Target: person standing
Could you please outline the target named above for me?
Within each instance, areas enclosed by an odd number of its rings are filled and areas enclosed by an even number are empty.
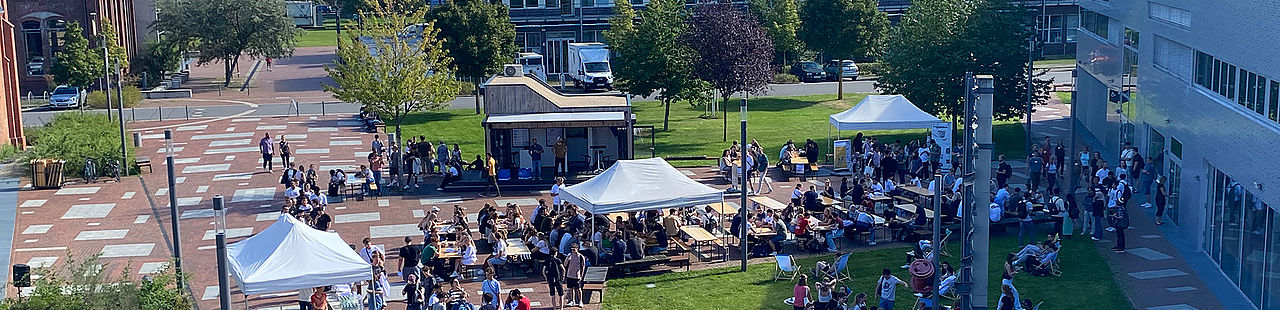
[[[402,290],[402,294],[406,297],[406,310],[421,310],[423,302],[423,288],[419,283],[418,276],[414,274],[409,274],[406,278],[406,283]]]
[[[1104,215],[1105,202],[1106,196],[1100,191],[1102,190],[1095,189],[1090,207],[1086,211],[1086,217],[1089,219],[1086,223],[1089,229],[1091,227],[1092,234],[1091,239],[1095,241],[1101,240],[1104,226],[1102,222]]]
[[[448,166],[451,164],[448,146],[442,139],[436,147],[436,152],[437,162],[442,173],[447,173]]]
[[[517,289],[514,289],[510,291],[509,297],[515,305],[514,310],[530,310],[531,306],[531,302],[527,297],[523,296],[523,293]]]
[[[497,183],[497,162],[492,153],[487,153],[487,159],[485,163],[485,168],[487,180],[485,190],[479,197],[488,197],[490,188],[494,188],[497,194],[496,197],[501,197],[501,191],[499,186]]]
[[[544,277],[547,281],[548,289],[551,299],[551,307],[555,309],[563,309],[563,303],[562,298],[564,295],[562,281],[565,272],[563,264],[559,256],[558,250],[554,247],[551,247],[550,254],[546,260],[543,270]]]
[[[298,295],[297,299],[299,307],[299,310],[312,310],[314,309],[311,297],[314,294],[315,290],[314,288],[303,288],[298,290]]]
[[[886,268],[882,270],[882,276],[878,279],[877,286],[877,290],[879,294],[879,303],[880,309],[891,310],[894,308],[894,303],[896,295],[896,288],[898,285],[907,286],[905,282],[892,275],[890,269]]]
[[[274,141],[270,138],[269,133],[264,133],[264,137],[260,140],[259,145],[260,152],[262,155],[263,161],[262,168],[265,170],[270,172],[273,171],[272,159],[274,154]]]
[[[1118,207],[1113,209],[1111,216],[1111,226],[1115,228],[1116,239],[1116,246],[1111,249],[1117,253],[1124,253],[1126,249],[1126,241],[1125,232],[1129,226],[1129,218],[1127,214],[1127,208],[1123,206]]]
[[[1039,151],[1034,151],[1027,159],[1029,193],[1033,193],[1039,190],[1040,181],[1044,167],[1044,161],[1042,160],[1042,156]]]
[[[486,268],[485,280],[482,283],[482,293],[485,297],[496,296],[501,296],[501,283],[496,278],[496,270],[491,266]],[[500,302],[495,298],[489,298],[484,300],[482,306],[492,306],[492,309],[499,310],[503,308]]]
[[[559,137],[553,147],[552,146],[555,159],[555,174],[559,176],[567,176],[567,144],[563,138],[564,137]]]
[[[553,203],[552,208],[556,211],[563,211],[562,199],[560,197],[561,190],[564,186],[564,177],[556,177],[556,184],[551,187],[550,193],[553,199]]]
[[[311,296],[310,296],[312,308],[316,310],[328,310],[329,306],[327,296],[325,292],[324,287],[317,287],[313,288],[313,292]]]
[[[381,154],[385,150],[384,146],[385,146],[381,140],[379,135],[376,134],[371,142],[371,152],[377,154]]]
[[[807,309],[808,305],[809,288],[807,285],[807,280],[808,276],[804,274],[801,274],[798,279],[796,284],[793,288],[792,304],[795,310],[803,310]]]
[[[281,134],[279,143],[280,149],[280,155],[283,166],[288,167],[292,166],[291,155],[291,149],[286,139],[285,135]]]
[[[406,235],[404,238],[405,245],[399,249],[398,257],[400,261],[400,276],[405,279],[407,279],[414,275],[420,275],[421,271],[418,266],[419,262],[419,258],[422,253],[424,246],[420,244],[413,244],[412,238]]]
[[[542,168],[541,163],[541,156],[544,151],[543,146],[539,144],[536,138],[532,139],[532,143],[528,146],[526,148],[531,158],[532,164],[532,175],[533,179],[538,180],[542,180],[541,172]]]
[[[570,246],[570,253],[566,255],[565,264],[565,282],[569,290],[566,300],[565,306],[580,306],[583,304],[582,297],[583,278],[585,277],[586,265],[586,257],[579,252],[579,245],[575,243]]]
[[[997,183],[996,188],[1004,188],[1006,184],[1012,173],[1011,168],[1009,164],[1005,162],[1004,155],[1002,154],[998,156],[998,166],[995,174]]]
[[[1159,176],[1155,184],[1156,192],[1154,199],[1154,203],[1156,208],[1155,225],[1163,225],[1163,215],[1166,209],[1167,199],[1168,194],[1165,186],[1166,180],[1166,176]]]

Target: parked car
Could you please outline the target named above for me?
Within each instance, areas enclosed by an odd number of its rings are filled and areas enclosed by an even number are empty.
[[[821,66],[815,62],[801,62],[793,65],[790,71],[790,74],[795,75],[800,81],[804,82],[821,81],[825,79],[826,75]]]
[[[44,74],[44,67],[45,61],[44,57],[35,56],[29,59],[26,66],[27,74],[32,76]]]
[[[86,91],[77,87],[65,85],[56,87],[50,96],[49,103],[50,107],[55,108],[79,108],[83,103],[86,96]]]
[[[824,71],[830,81],[835,81],[839,78],[848,78],[852,80],[857,80],[859,72],[858,68],[855,62],[851,60],[832,60],[824,67]]]

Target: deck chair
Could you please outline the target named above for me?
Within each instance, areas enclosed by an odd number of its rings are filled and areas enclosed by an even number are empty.
[[[835,264],[836,271],[832,276],[838,281],[846,281],[851,280],[851,276],[848,270],[848,260],[852,253],[846,253],[838,258]]]
[[[952,230],[946,228],[945,233],[939,240],[940,245],[936,249],[942,255],[946,257],[952,257],[950,253],[948,253],[947,249],[947,245],[949,238],[952,234]]]
[[[796,276],[800,274],[801,267],[795,265],[792,255],[786,255],[780,254],[775,256],[776,263],[776,272],[774,280],[784,279],[794,280]]]

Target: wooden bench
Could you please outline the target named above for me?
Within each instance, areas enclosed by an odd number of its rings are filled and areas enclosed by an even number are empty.
[[[601,303],[603,300],[604,292],[603,292],[607,285],[607,283],[594,283],[590,284],[582,284],[583,297],[585,304],[591,304],[592,296],[594,292],[599,292],[599,299]]]
[[[153,171],[150,158],[147,156],[139,156],[135,158],[135,165],[139,167],[140,173],[143,166],[147,167],[149,171]]]
[[[680,267],[682,266],[687,267],[691,266],[689,257],[685,256],[671,256],[667,262],[666,265],[674,267]]]
[[[681,252],[686,253],[691,252],[692,247],[686,242],[678,238],[671,238],[673,239],[671,243],[675,247],[670,250],[678,249],[680,253]]]
[[[665,255],[650,255],[640,259],[624,261],[610,266],[609,273],[617,275],[624,275],[636,269],[647,269],[655,265],[668,263],[671,259]]]

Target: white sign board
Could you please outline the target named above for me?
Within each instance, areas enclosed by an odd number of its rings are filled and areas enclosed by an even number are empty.
[[[933,140],[938,147],[940,151],[938,159],[942,172],[949,172],[951,169],[951,158],[952,150],[951,135],[952,133],[950,124],[944,123],[940,123],[938,124],[934,124],[931,129],[931,136]]]

